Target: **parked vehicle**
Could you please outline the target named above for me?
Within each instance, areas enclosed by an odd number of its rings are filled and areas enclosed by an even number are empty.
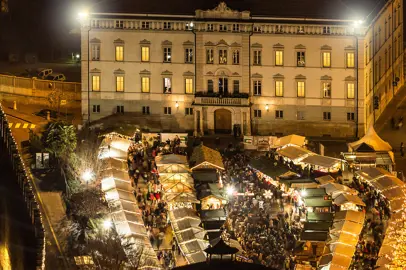
[[[59,81],[66,81],[66,78],[64,74],[56,73],[55,73],[48,75],[46,78],[46,80]]]
[[[53,73],[53,70],[52,69],[40,68],[38,69],[37,70],[37,78],[41,79],[45,79],[45,78]]]

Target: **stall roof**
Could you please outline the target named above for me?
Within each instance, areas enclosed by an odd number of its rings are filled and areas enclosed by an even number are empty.
[[[404,209],[404,200],[406,199],[402,198],[398,198],[398,199],[391,200],[390,199],[389,204],[391,211],[398,211]]]
[[[305,145],[306,138],[305,137],[293,134],[287,136],[281,137],[277,139],[272,147],[273,148],[277,148],[282,147],[286,145],[295,145],[300,147],[304,145]]]
[[[214,169],[210,170],[208,169],[206,170],[194,170],[192,174],[193,179],[197,182],[206,182],[204,183],[211,182],[209,183],[217,182],[218,180],[218,178],[216,170]]]
[[[339,222],[334,222],[333,227],[330,231],[331,232],[335,232],[335,231],[339,232],[343,232],[355,235],[359,235],[361,233],[363,226],[363,224],[351,222],[352,221],[337,221]]]
[[[239,251],[238,248],[232,247],[226,244],[222,238],[220,238],[214,245],[210,246],[204,250],[206,253],[210,254],[219,255],[234,254],[238,252]]]
[[[341,194],[334,199],[334,204],[339,205],[339,206],[348,203],[352,203],[356,205],[362,206],[366,206],[362,199],[357,196],[343,193],[344,194]]]
[[[200,145],[195,147],[191,156],[190,161],[192,164],[193,162],[193,168],[190,168],[193,170],[197,168],[206,167],[213,168],[213,167],[217,169],[224,170],[224,166],[220,152],[210,148],[203,145]]]
[[[168,154],[166,155],[159,155],[155,157],[155,161],[157,165],[158,166],[162,165],[177,164],[183,164],[187,165],[187,157],[183,155],[172,154]]]
[[[188,164],[165,164],[157,167],[158,171],[160,175],[169,174],[177,174],[186,173],[190,173],[189,166]]]
[[[128,136],[123,135],[118,133],[113,132],[108,134],[103,135],[104,139],[101,143],[100,148],[108,148],[109,145],[110,147],[111,148],[115,148],[125,152],[127,152],[131,142]]]
[[[336,212],[334,217],[334,221],[349,221],[357,223],[362,224],[364,223],[365,215],[365,213],[351,210],[345,210],[347,211],[342,211]]]
[[[333,254],[333,256],[336,254],[340,254],[340,255],[352,258],[355,252],[355,246],[349,246],[342,243],[336,243],[330,245],[330,249]]]
[[[330,183],[327,183],[319,186],[325,188],[327,194],[331,195],[334,193],[342,193],[357,194],[357,191],[346,186],[341,184],[329,182]]]
[[[164,194],[165,198],[166,201],[170,203],[171,202],[186,202],[195,203],[199,203],[201,202],[197,199],[195,194],[194,193],[190,193],[182,192],[180,193],[166,193]]]
[[[293,183],[291,184],[291,188],[299,190],[306,189],[306,190],[309,189],[313,189],[318,187],[318,184],[316,183],[313,182],[309,183]]]
[[[319,183],[320,183],[320,185],[326,184],[332,182],[336,181],[335,180],[331,175],[326,175],[322,176],[314,179]]]
[[[193,184],[192,184],[185,182],[180,181],[178,182],[166,182],[162,184],[162,186],[164,190],[164,194],[168,195],[170,193],[193,193],[194,191]]]
[[[159,179],[162,185],[163,184],[171,184],[181,182],[189,185],[192,187],[194,183],[193,179],[189,173],[165,173],[163,174],[159,174],[160,178]]]
[[[178,220],[189,217],[194,218],[198,218],[197,214],[196,213],[193,209],[187,208],[177,208],[179,209],[172,210],[170,213],[174,216],[175,220]]]
[[[129,179],[128,171],[123,171],[113,168],[112,169],[108,169],[100,172],[100,177],[103,181],[104,178],[112,178],[121,180],[125,181],[130,182],[130,177]]]
[[[302,231],[300,235],[300,240],[305,241],[314,241],[323,242],[327,240],[328,236],[328,231],[320,232],[310,231],[312,232]]]
[[[128,173],[128,166],[126,161],[119,159],[110,157],[103,160],[101,171],[110,169],[114,169],[126,172]]]
[[[261,172],[266,175],[271,177],[275,179],[276,177],[281,175],[289,171],[289,167],[285,166],[280,166],[276,161],[263,157],[262,157],[258,159],[251,159],[249,165],[251,167]],[[276,162],[277,166],[274,166]]]
[[[306,220],[309,221],[333,221],[333,213],[321,213],[309,212],[308,211]]]
[[[314,154],[314,153],[306,149],[296,146],[287,146],[287,147],[277,150],[277,153],[280,155],[290,159],[291,160],[295,160],[299,158]]]
[[[181,244],[181,248],[182,246],[185,253],[186,254],[190,254],[202,251],[203,250],[207,247],[207,242],[199,239],[195,239],[195,240],[184,243]]]
[[[406,195],[405,197],[404,189],[401,187],[395,187],[393,188],[384,190],[382,193],[389,201],[392,201],[398,199],[405,199]]]
[[[206,233],[202,228],[198,227],[191,227],[191,228],[181,231],[174,233],[178,236],[177,237],[179,243],[183,243],[191,240],[198,239],[203,239]]]
[[[365,167],[360,170],[354,173],[365,179],[369,181],[372,181],[378,178],[385,176],[391,176],[391,174],[387,171],[381,168],[371,167]]]
[[[331,168],[338,164],[339,164],[343,161],[342,160],[330,157],[318,155],[310,155],[303,159],[302,162],[305,163],[313,165],[318,166],[325,168]]]
[[[219,220],[226,220],[227,216],[226,211],[225,213],[224,209],[217,209],[215,210],[201,210],[200,212],[200,216],[202,221]]]
[[[327,242],[330,244],[339,243],[348,244],[346,245],[354,246],[358,243],[359,237],[360,236],[356,235],[345,233],[334,232],[330,232],[330,234],[331,240]]]
[[[322,197],[326,195],[328,195],[327,194],[324,188],[308,188],[303,190],[304,194],[302,194],[302,197],[306,198],[317,197]]]
[[[332,226],[332,222],[328,221],[326,222],[304,222],[303,225],[303,231],[324,231],[328,232],[331,226]]]
[[[381,191],[382,191],[393,188],[394,187],[402,187],[405,185],[404,182],[397,178],[393,176],[384,176],[380,178],[379,178],[374,181],[371,182],[372,185],[377,189]]]
[[[304,203],[306,207],[328,207],[332,206],[332,201],[330,200],[325,200],[322,196],[321,198],[317,197],[312,197],[314,198],[306,198],[304,199]]]
[[[385,151],[387,152],[392,151],[392,148],[389,143],[380,138],[374,129],[373,125],[370,125],[366,134],[360,140],[350,143],[348,143],[349,148],[353,151],[351,152],[357,152],[358,148],[362,152],[361,146],[362,148],[365,144],[366,145],[373,149],[373,151],[377,152],[381,151]]]
[[[125,181],[116,179],[111,179],[107,178],[107,179],[102,180],[101,184],[101,188],[104,192],[105,191],[112,189],[117,189],[124,190],[129,192],[133,190],[132,186],[131,186],[130,182]]]
[[[201,262],[205,262],[207,259],[205,254],[201,251],[193,254],[187,255],[186,256],[187,261],[191,264],[193,264]],[[207,268],[207,265],[206,266]]]
[[[112,215],[115,221],[122,222],[130,222],[142,225],[144,225],[144,224],[141,213],[137,212],[132,212],[134,213],[124,211],[120,211],[118,212],[112,213]]]

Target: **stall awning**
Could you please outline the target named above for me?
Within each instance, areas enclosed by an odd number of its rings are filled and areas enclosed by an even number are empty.
[[[328,221],[329,222],[304,222],[303,225],[303,231],[309,231],[307,232],[313,231],[315,232],[320,231],[324,231],[328,232],[330,227],[332,226],[332,222]]]
[[[326,200],[322,197],[320,198],[314,197],[316,198],[306,198],[304,199],[304,203],[306,207],[328,207],[332,206],[332,201],[330,200]]]
[[[126,172],[120,170],[114,169],[109,169],[100,172],[100,177],[102,180],[106,178],[112,178],[125,181],[130,182],[130,177],[129,179],[128,171]]]
[[[134,189],[132,187],[130,183],[130,182],[119,180],[112,178],[105,178],[105,179],[101,181],[101,189],[105,192],[109,190],[114,189],[124,190],[130,192]]]
[[[335,213],[334,221],[349,221],[357,223],[362,224],[364,223],[365,215],[365,213],[351,210],[347,210],[345,211],[340,211]]]
[[[308,156],[302,160],[303,163],[307,163],[308,164],[322,167],[328,169],[328,168],[332,168],[340,164],[341,164],[342,160],[330,157],[318,155],[310,155],[312,156]]]
[[[396,187],[401,187],[405,185],[401,180],[393,176],[384,176],[382,177],[377,179],[371,182],[370,183],[377,189],[381,191],[386,191],[384,190],[390,189]]]
[[[295,145],[301,147],[305,145],[306,138],[305,137],[293,134],[291,135],[285,136],[277,139],[272,147],[273,148],[277,148],[282,147],[288,145]]]
[[[348,143],[349,148],[355,153],[358,149],[361,150],[360,148],[364,145],[366,145],[371,148],[376,152],[381,151],[392,151],[392,148],[389,143],[380,138],[374,129],[373,125],[370,125],[368,129],[366,134],[359,140],[352,143]]]
[[[334,199],[334,204],[341,206],[342,205],[348,203],[350,203],[361,206],[366,206],[364,202],[357,196],[349,194],[341,194]]]
[[[355,195],[355,194],[359,193],[357,191],[348,187],[344,185],[330,182],[331,183],[324,184],[319,186],[325,189],[327,194],[331,195],[337,195],[337,196],[342,193],[346,193]],[[334,197],[336,196],[332,196]]]
[[[120,170],[121,171],[128,172],[128,166],[126,161],[120,159],[112,158],[108,158],[104,159],[102,164],[101,171],[112,169]]]
[[[331,175],[326,175],[322,176],[314,179],[319,183],[320,183],[320,185],[326,184],[332,182],[336,181],[335,180]]]
[[[333,223],[333,227],[330,231],[331,233],[336,232],[340,232],[347,233],[355,235],[359,235],[361,233],[363,226],[363,224],[351,222],[352,221],[339,221]]]
[[[224,166],[220,152],[210,148],[203,145],[199,145],[194,148],[190,161],[193,167],[190,169],[194,170],[198,168],[213,168],[217,169],[224,170]]]
[[[171,154],[167,154],[169,155],[159,155],[155,157],[155,161],[157,165],[158,166],[162,165],[175,164],[183,164],[187,165],[187,157],[183,155]]]
[[[306,220],[309,221],[332,221],[334,217],[333,214],[334,213],[324,213],[308,212],[306,215]]]
[[[359,237],[358,235],[349,234],[349,233],[330,232],[331,241],[328,241],[328,244],[340,243],[347,244],[347,245],[354,246],[358,243]]]
[[[366,168],[362,168],[360,171],[356,171],[355,174],[358,175],[364,179],[368,181],[372,181],[378,178],[385,176],[391,176],[391,174],[387,171],[381,168],[371,167],[364,167]]]
[[[277,153],[282,156],[287,158],[293,161],[294,160],[301,158],[303,158],[309,155],[313,155],[314,153],[306,149],[296,146],[288,146],[281,149],[277,150]]]
[[[165,193],[164,196],[165,201],[166,201],[169,203],[176,203],[180,202],[189,203],[199,203],[201,202],[197,199],[195,194],[193,193]]]

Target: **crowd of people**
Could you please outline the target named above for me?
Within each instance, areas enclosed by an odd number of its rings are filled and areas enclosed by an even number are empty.
[[[293,253],[301,229],[298,220],[295,216],[294,206],[290,205],[291,198],[282,196],[283,192],[277,187],[265,180],[265,178],[259,178],[256,172],[248,166],[249,157],[243,154],[233,154],[228,158],[224,158],[225,171],[222,176],[224,186],[230,185],[236,187],[238,193],[244,193],[247,195],[241,196],[234,196],[228,205],[228,220],[226,226],[231,238],[237,239],[245,253],[248,261],[276,269],[294,269],[295,265]],[[264,195],[266,190],[271,195]]]

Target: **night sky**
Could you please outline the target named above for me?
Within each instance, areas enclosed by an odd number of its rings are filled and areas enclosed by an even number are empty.
[[[0,60],[4,60],[8,51],[37,52],[41,58],[57,58],[66,54],[70,51],[79,49],[79,36],[70,34],[71,30],[79,26],[76,17],[77,13],[87,7],[92,6],[94,11],[113,12],[168,13],[181,14],[194,14],[194,9],[212,9],[218,5],[219,0],[149,0],[145,1],[135,0],[91,0],[87,1],[77,0],[9,0],[9,14],[0,15]],[[374,7],[383,5],[385,0],[230,0],[226,2],[229,7],[239,10],[250,10],[253,15],[264,15],[286,17],[314,17],[321,18],[362,19],[370,14]]]

